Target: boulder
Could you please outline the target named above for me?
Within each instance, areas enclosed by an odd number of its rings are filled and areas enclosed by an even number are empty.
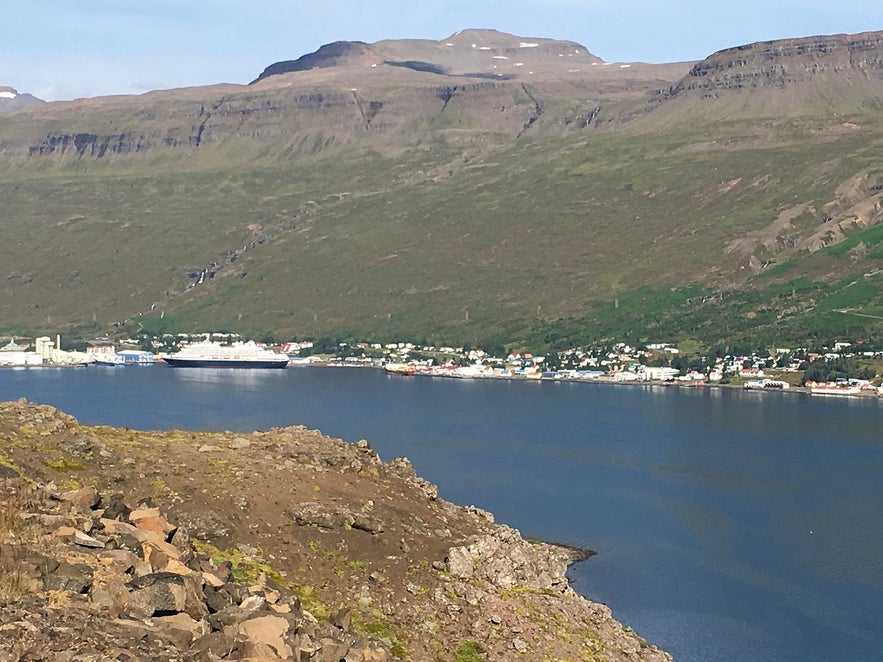
[[[96,487],[88,486],[80,489],[66,492],[59,495],[59,499],[68,503],[81,510],[90,510],[96,507],[100,502],[101,499]]]
[[[221,632],[216,631],[205,635],[195,640],[190,647],[188,653],[195,660],[203,661],[228,660],[240,659],[239,653],[241,648],[242,643],[234,637],[229,636]]]
[[[89,548],[102,549],[105,547],[105,543],[81,531],[78,530],[73,533],[72,541],[77,545]]]
[[[475,570],[475,565],[469,550],[465,547],[453,547],[449,549],[446,559],[446,568],[449,573],[456,578],[465,579],[472,578]]]
[[[131,592],[130,598],[126,608],[127,613],[136,618],[148,618],[156,614],[160,615],[178,613],[183,612],[187,604],[187,591],[185,587],[185,578],[172,573],[154,573],[131,580],[126,584]]]
[[[71,564],[64,561],[60,561],[54,571],[45,575],[43,579],[44,590],[69,591],[78,594],[87,593],[92,585],[93,575],[92,569],[87,565],[83,563]]]
[[[196,620],[184,613],[180,613],[171,615],[152,618],[154,630],[158,636],[171,641],[181,650],[187,650],[195,640],[199,639],[210,633],[210,628],[204,621]]]
[[[159,508],[149,508],[130,511],[129,520],[136,528],[158,534],[168,543],[177,528],[166,520],[160,513]]]
[[[288,640],[291,628],[289,621],[282,616],[274,615],[268,615],[247,620],[239,624],[237,632],[246,638],[247,642],[253,645],[265,645],[270,647],[279,658],[289,659],[293,656],[294,652]]]
[[[204,511],[184,512],[177,513],[175,518],[181,528],[185,528],[190,536],[201,540],[212,541],[229,538],[229,534],[233,527],[225,518],[216,511],[208,510]]]

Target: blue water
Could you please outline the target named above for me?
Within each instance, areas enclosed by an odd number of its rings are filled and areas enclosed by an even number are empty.
[[[683,662],[876,660],[883,645],[883,400],[816,398],[795,394],[577,384],[471,381],[392,377],[367,369],[296,368],[281,372],[151,368],[0,370],[0,401],[22,397],[55,405],[89,424],[101,423],[147,429],[225,429],[241,431],[302,424],[350,441],[367,438],[384,459],[408,455],[420,474],[439,485],[443,497],[462,504],[476,504],[528,535],[592,548],[600,554],[572,568],[570,576],[576,590],[611,607],[615,616]]]

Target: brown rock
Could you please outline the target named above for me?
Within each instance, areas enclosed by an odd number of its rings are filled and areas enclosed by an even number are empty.
[[[51,534],[55,537],[70,539],[72,539],[77,531],[78,530],[70,526],[60,526]]]
[[[291,646],[287,643],[286,638],[289,633],[290,625],[286,619],[280,616],[268,615],[247,620],[238,626],[238,632],[247,638],[248,643],[269,646],[276,655],[284,659],[292,658],[294,652]]]
[[[100,496],[96,488],[89,486],[80,489],[62,493],[58,496],[62,500],[69,503],[77,508],[85,510],[90,510],[98,505],[100,501]]]
[[[188,649],[194,641],[210,633],[210,629],[205,622],[196,620],[184,613],[172,614],[174,615],[156,617],[152,619],[155,629],[159,635],[166,639],[171,639],[179,649],[184,650]]]
[[[223,586],[225,582],[212,572],[202,572],[202,576],[203,580],[207,586],[214,588],[219,588]]]
[[[89,593],[92,603],[109,611],[112,618],[116,618],[125,610],[130,598],[130,593],[122,577],[116,577],[108,580],[100,584],[94,584]]]
[[[105,544],[104,543],[81,531],[75,531],[72,540],[73,543],[80,546],[91,548],[104,548]]]
[[[345,643],[333,638],[322,638],[319,643],[321,647],[322,659],[338,661],[345,658],[349,650],[349,646]]]
[[[181,552],[178,548],[162,539],[160,535],[153,532],[148,532],[148,538],[141,543],[144,559],[150,562],[154,568],[163,567],[170,559],[181,560]]]
[[[212,632],[195,640],[188,651],[198,660],[240,659],[238,654],[240,650],[241,644],[235,638],[228,636],[221,632]]]
[[[131,537],[140,542],[144,542],[150,537],[149,532],[139,529],[131,524],[112,519],[100,518],[100,523],[105,532],[109,535],[126,535]]]
[[[166,520],[160,513],[159,509],[155,508],[148,508],[130,511],[129,520],[136,528],[156,533],[162,536],[164,541],[168,541],[177,529],[177,528]]]
[[[132,551],[124,549],[115,549],[99,552],[97,556],[99,563],[106,567],[112,568],[119,572],[125,573],[132,569],[140,559]]]
[[[131,580],[127,585],[132,592],[126,608],[126,612],[136,618],[147,618],[157,613],[164,614],[178,613],[184,611],[187,601],[187,591],[184,584],[186,578],[170,573],[155,573]]]

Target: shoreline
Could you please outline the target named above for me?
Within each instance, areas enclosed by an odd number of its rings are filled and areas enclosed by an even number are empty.
[[[391,377],[410,379],[415,377],[460,380],[499,381],[512,381],[532,383],[573,383],[604,386],[643,387],[660,388],[719,389],[728,389],[750,391],[758,393],[777,393],[798,395],[802,394],[838,398],[881,398],[883,394],[870,391],[860,391],[856,393],[818,392],[814,393],[807,387],[791,385],[786,389],[773,388],[763,389],[753,389],[745,388],[744,384],[702,383],[694,382],[671,382],[656,380],[616,380],[608,377],[580,379],[576,378],[551,378],[545,377],[533,378],[520,375],[447,375],[416,372],[411,374],[385,373]],[[329,362],[313,362],[315,363],[288,365],[292,368],[343,368],[384,370],[384,366],[361,364],[349,364]]]

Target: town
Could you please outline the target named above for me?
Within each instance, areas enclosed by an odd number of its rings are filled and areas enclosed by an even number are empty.
[[[695,344],[651,343],[636,345],[616,341],[596,347],[576,348],[541,355],[513,350],[499,357],[477,347],[424,345],[411,342],[349,342],[331,339],[265,343],[243,342],[237,334],[219,333],[179,334],[121,339],[115,342],[107,338],[94,339],[79,349],[62,349],[61,337],[41,336],[32,342],[14,338],[0,348],[0,367],[27,368],[102,366],[107,367],[153,365],[173,356],[183,348],[205,346],[235,351],[237,347],[270,350],[290,366],[365,367],[383,369],[390,375],[472,379],[508,379],[570,381],[617,384],[659,384],[690,387],[729,386],[755,390],[804,390],[814,394],[883,396],[883,350],[865,348],[863,343],[837,342],[819,349],[785,348],[727,353],[722,347],[702,353]]]

